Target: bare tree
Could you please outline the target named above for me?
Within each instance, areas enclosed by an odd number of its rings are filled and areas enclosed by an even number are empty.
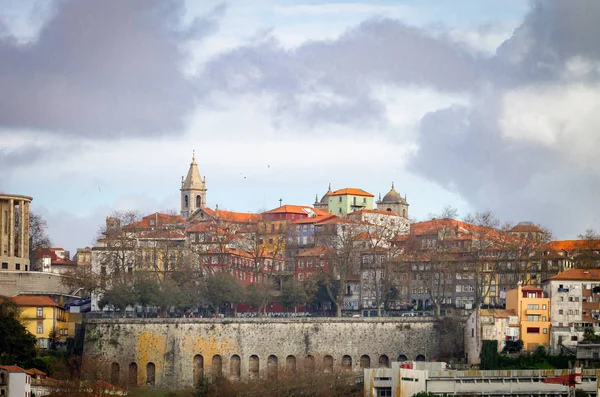
[[[329,265],[327,268],[319,266],[321,279],[324,283],[330,299],[334,302],[337,317],[341,317],[346,285],[349,276],[358,274],[359,270],[359,256],[360,248],[355,245],[356,237],[364,230],[358,222],[354,222],[346,219],[338,219],[335,221],[315,228],[315,242],[317,246],[323,246],[328,248],[325,255]]]
[[[584,268],[589,269],[598,267],[600,263],[600,233],[596,232],[597,231],[591,228],[577,236],[580,241],[577,245],[572,254],[575,265],[578,268]]]
[[[46,220],[42,216],[41,214],[31,211],[30,210],[29,219],[29,237],[30,241],[29,246],[29,255],[30,259],[33,259],[33,254],[37,249],[42,248],[50,248],[52,244],[51,240],[47,233],[47,228],[48,228]],[[17,220],[21,218],[17,215],[15,218]],[[39,270],[38,268],[33,270]]]

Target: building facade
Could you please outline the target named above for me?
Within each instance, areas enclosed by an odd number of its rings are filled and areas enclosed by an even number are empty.
[[[29,271],[30,264],[29,253],[29,220],[31,197],[19,195],[14,195],[0,194],[0,271]]]
[[[515,341],[519,340],[519,319],[515,312],[511,310],[497,309],[483,309],[477,308],[471,312],[465,324],[464,335],[465,356],[468,364],[480,364],[480,356],[483,343],[484,340],[494,340],[498,342],[498,352],[502,351],[506,345],[506,341]]]
[[[0,396],[11,397],[32,397],[31,390],[31,374],[27,371],[15,365],[7,365],[5,366],[0,366]]]
[[[327,196],[329,213],[343,217],[352,212],[363,209],[373,209],[373,203],[374,195],[358,188],[344,188],[332,192],[328,192]]]
[[[15,296],[10,299],[20,308],[19,319],[31,334],[36,336],[38,345],[42,348],[49,348],[51,339],[50,334],[52,330],[56,330],[56,335],[59,341],[64,341],[67,337],[75,335],[69,335],[69,325],[66,317],[64,308],[50,297],[46,296]]]
[[[182,178],[180,191],[181,197],[181,215],[184,219],[188,219],[195,211],[206,206],[206,178],[202,179],[196,163],[195,155],[194,154],[185,180],[182,175]]]
[[[518,285],[518,288],[507,291],[506,305],[506,309],[513,311],[518,315],[519,321],[519,334],[523,344],[524,350],[531,351],[535,350],[539,346],[550,347],[550,298],[545,297],[542,289],[531,286],[524,286]]]

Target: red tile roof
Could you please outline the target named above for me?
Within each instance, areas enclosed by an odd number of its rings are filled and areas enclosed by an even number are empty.
[[[296,219],[291,221],[292,224],[308,224],[321,222],[332,218],[335,218],[336,216],[332,214],[327,214],[329,215],[320,215],[315,217],[311,217]]]
[[[343,188],[345,189],[340,189],[329,193],[328,195],[331,196],[348,195],[359,196],[374,197],[374,195],[365,191],[361,189],[355,188]]]
[[[207,207],[201,209],[213,217],[224,220],[225,221],[237,223],[256,223],[260,220],[261,216],[260,214],[252,213],[248,213],[236,212],[218,209],[219,210],[214,210]]]
[[[509,230],[512,232],[524,232],[541,233],[543,232],[537,225],[527,222],[523,223],[518,224],[511,229]]]
[[[153,213],[155,214],[148,215],[142,218],[140,221],[132,223],[128,225],[124,226],[124,229],[147,229],[158,228],[170,225],[185,225],[185,220],[181,216],[177,215],[170,215],[162,213]],[[153,220],[155,224],[151,224]]]
[[[544,291],[540,288],[534,286],[528,285],[521,287],[522,292],[523,291],[529,291],[542,292]]]
[[[324,255],[328,253],[330,249],[327,247],[322,246],[318,246],[308,249],[304,250],[303,252],[297,255],[297,257],[316,257]]]
[[[372,233],[369,233],[365,231],[364,231],[360,233],[353,238],[353,241],[365,241],[376,240],[380,239],[380,237]]]
[[[284,205],[279,207],[265,212],[265,214],[279,214],[283,213],[288,214],[301,214],[308,215],[312,213],[316,213],[317,210],[309,206],[289,205]]]
[[[38,295],[28,296],[20,295],[18,296],[14,296],[10,298],[17,306],[24,307],[45,307],[49,306],[54,307],[63,307],[57,303],[51,298],[48,296],[36,296]]]
[[[550,278],[549,280],[579,280],[583,281],[590,280],[600,280],[600,269],[593,269],[589,270],[585,269],[569,269]]]
[[[31,373],[18,366],[14,365],[6,365],[4,366],[0,366],[0,369],[3,369],[11,373],[24,373],[32,375],[31,374]]]
[[[600,240],[561,240],[557,241],[551,241],[546,245],[549,249],[553,249],[557,251],[566,251],[589,250],[600,250]]]

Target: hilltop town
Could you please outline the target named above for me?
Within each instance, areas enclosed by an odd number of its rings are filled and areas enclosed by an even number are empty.
[[[592,232],[578,240],[555,241],[544,227],[526,221],[505,226],[490,213],[479,213],[459,221],[450,214],[421,222],[411,222],[408,201],[393,186],[382,198],[355,187],[330,188],[311,205],[284,204],[261,213],[234,212],[206,206],[208,189],[194,157],[181,184],[180,212],[139,215],[133,211],[108,215],[95,246],[78,249],[74,257],[60,247],[30,247],[29,226],[30,196],[0,195],[1,291],[19,309],[18,319],[35,338],[39,350],[64,350],[109,363],[103,379],[125,389],[146,385],[172,388],[201,380],[207,353],[201,351],[187,364],[194,372],[190,379],[167,374],[167,368],[176,364],[157,357],[142,363],[141,356],[169,355],[157,345],[154,354],[131,344],[144,336],[139,324],[152,324],[156,341],[186,343],[182,336],[165,336],[163,327],[168,324],[194,323],[195,333],[205,335],[205,321],[239,321],[242,327],[235,336],[224,326],[209,351],[213,352],[211,372],[236,380],[262,377],[259,358],[269,354],[267,373],[282,365],[287,372],[296,367],[296,356],[303,338],[315,346],[328,346],[342,358],[316,350],[305,357],[320,357],[326,371],[357,371],[368,368],[390,368],[393,362],[441,360],[468,367],[481,365],[485,343],[494,340],[496,352],[517,351],[534,352],[542,348],[548,354],[564,354],[596,360],[600,348],[589,344],[600,321],[600,240]],[[267,352],[253,338],[268,323],[277,324],[285,338],[277,349]],[[227,340],[238,340],[240,350],[254,351],[248,364],[239,364],[240,354],[222,360]],[[361,338],[345,349],[331,335],[336,332],[353,333]],[[310,324],[325,326],[324,334],[302,334]],[[379,341],[373,340],[371,332],[360,325],[373,326],[380,320]],[[111,321],[129,328],[126,335],[115,334]],[[206,351],[204,335],[191,345]],[[389,327],[395,323],[408,325],[402,332]],[[301,329],[288,328],[287,322],[300,321]],[[113,348],[101,347],[99,340],[112,341]],[[398,331],[405,342],[393,342],[385,338],[398,338]],[[228,374],[220,367],[236,365]],[[287,356],[285,365],[277,363],[280,356]],[[131,355],[123,363],[122,354]],[[8,366],[0,369],[12,373]]]

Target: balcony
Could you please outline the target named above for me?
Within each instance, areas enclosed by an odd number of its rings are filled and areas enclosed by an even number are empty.
[[[558,290],[559,293],[565,293],[569,292],[569,288],[563,288],[559,287]]]

